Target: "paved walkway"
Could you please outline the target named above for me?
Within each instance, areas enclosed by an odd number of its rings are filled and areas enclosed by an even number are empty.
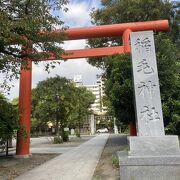
[[[77,147],[45,163],[40,166],[35,168],[16,178],[15,180],[91,180],[100,157],[103,149],[106,143],[109,136],[108,134],[103,134],[97,136]]]
[[[53,137],[47,136],[49,137],[44,136],[44,137],[31,138],[30,141],[30,153],[35,154],[62,154],[67,152],[75,148],[86,141],[87,141],[93,137],[95,136],[87,135],[82,135],[80,140],[75,136],[71,136],[73,135],[69,136],[70,140],[70,142],[61,144],[53,144]],[[9,151],[9,155],[15,155],[16,149],[16,141],[17,140],[13,139],[13,148],[10,148]],[[1,156],[5,155],[5,151],[4,153],[0,153],[0,156],[3,155]]]
[[[33,154],[58,154],[63,153],[61,154],[67,153],[67,152],[72,150],[73,149],[77,147],[41,147],[39,148],[30,148],[30,153]]]

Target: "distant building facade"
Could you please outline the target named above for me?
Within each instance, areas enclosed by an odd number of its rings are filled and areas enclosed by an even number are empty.
[[[81,75],[78,75],[74,76],[73,80],[77,88],[82,86],[85,87],[95,95],[95,100],[93,104],[91,104],[90,111],[91,109],[91,114],[89,114],[82,127],[81,130],[82,133],[87,131],[91,133],[89,134],[94,134],[96,133],[96,129],[104,127],[108,128],[110,130],[112,129],[109,124],[112,120],[113,117],[108,115],[107,114],[107,108],[105,105],[104,107],[103,98],[105,96],[104,89],[104,81],[102,78],[98,78],[95,84],[91,85],[83,85],[82,77]]]
[[[75,75],[73,80],[74,80],[75,83],[77,87],[81,86],[85,87],[95,95],[95,102],[92,104],[90,109],[92,110],[93,114],[100,115],[105,115],[107,111],[107,107],[104,106],[103,101],[103,96],[105,95],[104,90],[104,81],[100,78],[98,78],[97,82],[96,80],[96,84],[90,85],[83,85],[82,78],[82,76],[80,75]]]
[[[76,87],[83,86],[82,75],[75,75],[73,79],[73,80],[76,85]]]

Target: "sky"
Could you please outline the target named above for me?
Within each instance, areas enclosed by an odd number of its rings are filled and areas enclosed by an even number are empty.
[[[95,84],[96,80],[96,75],[102,73],[102,70],[94,67],[87,63],[86,59],[72,59],[65,62],[60,62],[62,63],[55,68],[56,69],[51,70],[49,74],[44,70],[45,66],[45,62],[41,62],[37,65],[33,64],[32,73],[32,88],[35,88],[38,82],[44,80],[49,77],[53,77],[57,75],[62,76],[63,76],[69,79],[73,79],[74,75],[82,75],[83,83],[87,85],[88,84]],[[92,8],[96,8],[100,7],[100,0],[70,0],[70,2],[67,6],[69,10],[65,13],[66,12],[62,12],[59,14],[61,19],[65,22],[64,26],[73,27],[81,27],[92,26],[91,22],[90,13],[92,9]],[[86,45],[86,40],[76,40],[74,41],[66,41],[63,46],[63,48],[67,50],[70,49],[83,49]],[[11,100],[19,95],[19,80],[13,80],[10,84],[15,86],[11,88],[11,89],[9,93],[11,94],[5,96]],[[0,80],[2,81],[4,75],[0,73]]]

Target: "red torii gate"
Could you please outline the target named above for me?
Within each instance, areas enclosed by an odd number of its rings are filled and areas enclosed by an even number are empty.
[[[115,54],[130,53],[131,49],[129,43],[129,38],[130,32],[149,30],[159,31],[163,31],[168,30],[169,26],[168,24],[168,20],[160,20],[156,21],[138,22],[118,24],[97,26],[93,27],[75,28],[71,28],[66,30],[65,32],[69,40],[87,39],[91,38],[110,37],[115,37],[122,36],[123,42],[122,46],[107,47],[86,49],[74,50],[65,50],[65,54],[60,57],[62,59],[67,59],[84,58],[102,56],[107,56]],[[25,69],[21,66],[20,78],[19,101],[19,120],[22,130],[18,132],[17,139],[16,151],[16,155],[28,156],[30,152],[29,150],[30,138],[30,126],[31,104],[31,90],[32,68],[32,61],[34,60],[29,59],[25,59],[27,62],[27,68]],[[47,36],[51,40],[55,40],[58,34],[64,32],[61,30],[57,30],[40,34],[43,36]],[[47,52],[50,56],[44,60],[57,60],[52,52]],[[28,53],[32,53],[30,48]]]

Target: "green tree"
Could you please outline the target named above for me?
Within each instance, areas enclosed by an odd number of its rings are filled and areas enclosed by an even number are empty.
[[[169,133],[176,134],[180,134],[179,127],[180,129],[180,110],[179,112],[180,106],[180,76],[179,72],[180,66],[180,56],[179,49],[176,44],[171,41],[172,40],[167,37],[167,35],[160,33],[160,34],[156,36],[156,42],[155,40],[156,45],[157,53],[156,52],[158,67],[158,72],[160,83],[161,101],[162,99],[163,113],[165,126],[167,126],[167,132]]]
[[[76,91],[76,105],[71,114],[70,120],[70,124],[69,125],[73,128],[79,129],[78,130],[80,134],[80,130],[85,120],[87,120],[88,115],[90,112],[90,105],[95,102],[95,97],[92,93],[92,92],[88,90],[84,87],[77,87],[75,93]]]
[[[5,142],[10,139],[11,139],[14,134],[14,131],[18,129],[17,118],[17,112],[13,105],[9,102],[8,101],[1,93],[0,95],[0,143]]]
[[[137,1],[131,0],[102,0],[102,8],[95,10],[93,10],[91,15],[93,23],[97,25],[106,24],[123,23],[128,22],[167,19],[170,21],[170,31],[166,34],[155,32],[156,50],[161,92],[164,115],[164,120],[166,125],[173,121],[174,113],[176,114],[174,119],[178,118],[177,114],[178,104],[180,100],[179,93],[179,71],[178,73],[179,66],[180,54],[178,50],[179,46],[179,13],[178,2],[175,7],[171,2],[159,0],[141,0]],[[126,123],[130,120],[135,120],[133,104],[133,90],[132,85],[131,64],[129,55],[113,55],[115,56],[101,58],[91,59],[89,61],[93,66],[101,67],[105,69],[104,75],[107,79],[106,84],[106,94],[110,101],[110,106],[118,120]],[[89,40],[89,46],[91,47],[108,46],[110,44],[114,45],[121,44],[121,38],[103,38],[101,39],[95,39]]]
[[[37,88],[33,89],[32,104],[32,112],[33,123],[36,123],[36,126],[41,126],[46,125],[48,121],[55,123],[57,136],[62,135],[60,136],[64,137],[64,127],[77,128],[81,127],[89,111],[90,104],[94,103],[95,98],[93,94],[84,87],[75,87],[73,83],[65,78],[57,76],[56,77],[45,80],[38,83]],[[58,133],[60,129],[61,134]]]
[[[110,101],[110,103],[108,107],[110,107],[109,111],[112,111],[111,109],[113,108],[113,115],[119,120],[120,120],[126,124],[130,121],[135,119],[134,107],[133,96],[132,77],[131,70],[131,65],[130,56],[126,54],[122,54],[124,55],[116,55],[109,57],[107,57],[107,61],[108,67],[106,72],[107,74],[106,75],[107,79],[105,83],[105,92]]]
[[[62,50],[57,43],[62,43],[62,39],[66,36],[64,34],[56,35],[56,37],[51,37],[52,41],[48,41],[48,34],[46,37],[42,37],[42,33],[51,31],[55,29],[55,27],[60,27],[63,23],[58,16],[55,15],[58,11],[62,9],[66,11],[68,9],[64,6],[68,3],[68,0],[6,0],[1,0],[0,3],[0,57],[0,72],[7,72],[7,78],[10,79],[15,76],[18,77],[20,64],[24,63],[26,66],[26,61],[22,61],[22,59],[27,58],[42,58],[46,56],[44,55],[39,56],[34,55],[30,55],[26,52],[23,53],[24,47],[29,47],[33,44],[32,48],[33,52],[38,52],[40,48],[43,51],[50,51],[54,52],[56,56],[62,55]],[[51,65],[54,67],[53,63],[48,63],[47,68]]]
[[[62,78],[58,76],[57,76],[53,78],[49,78],[46,80],[39,82],[37,86],[33,91],[33,100],[32,98],[33,104],[33,117],[34,117],[42,122],[46,123],[50,121],[54,122],[56,127],[56,133],[58,137],[59,135],[59,130],[60,130],[62,138],[64,137],[64,127],[66,127],[68,118],[72,110],[76,104],[75,99],[75,88],[73,84],[68,80],[66,78]]]

